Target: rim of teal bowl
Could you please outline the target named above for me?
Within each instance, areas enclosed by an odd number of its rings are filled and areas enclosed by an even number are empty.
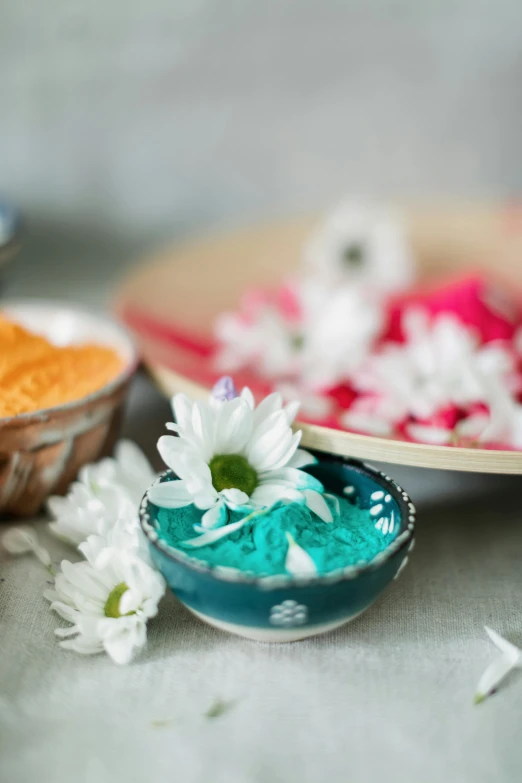
[[[402,549],[410,551],[413,545],[416,516],[416,509],[409,496],[396,481],[386,474],[358,460],[317,452],[319,461],[340,463],[368,476],[390,493],[399,506],[401,531],[394,540],[371,560],[333,570],[325,574],[312,576],[300,577],[285,574],[269,575],[262,575],[232,567],[212,565],[170,545],[160,538],[152,522],[148,510],[150,489],[159,483],[167,475],[177,475],[171,470],[163,471],[147,490],[140,505],[139,514],[140,525],[148,541],[151,545],[176,563],[184,565],[195,571],[208,574],[221,581],[249,584],[255,584],[263,589],[275,589],[292,586],[299,587],[335,583],[354,579],[361,575],[378,569]]]

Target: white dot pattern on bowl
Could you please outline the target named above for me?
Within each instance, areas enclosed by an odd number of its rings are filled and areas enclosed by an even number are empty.
[[[285,600],[280,604],[274,605],[270,611],[269,622],[273,625],[283,627],[292,627],[302,625],[306,623],[308,618],[308,610],[306,606],[294,600]]]

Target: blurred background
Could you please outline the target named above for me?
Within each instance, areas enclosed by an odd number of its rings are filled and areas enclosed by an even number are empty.
[[[126,264],[168,240],[284,214],[327,208],[343,194],[368,195],[392,199],[509,198],[521,191],[522,175],[518,163],[522,124],[522,6],[519,0],[429,0],[262,0],[114,0],[106,2],[3,0],[0,10],[0,194],[23,209],[28,227],[23,251],[5,274],[4,294],[71,297],[95,304],[106,300]]]
[[[519,0],[429,0],[262,0],[121,0],[81,2],[74,0],[3,0],[0,9],[0,197],[15,203],[24,212],[26,227],[22,251],[3,271],[3,296],[47,296],[107,307],[114,287],[130,265],[170,241],[284,215],[322,211],[344,195],[371,196],[386,200],[511,199],[521,192],[520,143],[522,136],[522,5]],[[136,438],[153,458],[156,439],[168,414],[167,405],[142,377],[134,388],[125,433]],[[432,475],[418,469],[415,484],[432,485]],[[444,487],[462,487],[463,477],[452,473]],[[405,483],[411,487],[413,471],[408,468]],[[401,481],[406,469],[394,469],[394,475]]]

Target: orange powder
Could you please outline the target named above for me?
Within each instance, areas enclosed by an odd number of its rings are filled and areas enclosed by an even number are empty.
[[[114,350],[100,345],[90,344],[56,347],[46,339],[30,332],[19,325],[11,322],[0,315],[0,418],[39,410],[78,400],[104,386],[122,371],[124,363]]]

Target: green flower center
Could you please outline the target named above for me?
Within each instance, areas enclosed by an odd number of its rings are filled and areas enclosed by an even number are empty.
[[[301,350],[304,346],[305,339],[303,334],[296,334],[291,338],[291,342],[292,346],[295,350]]]
[[[228,455],[215,455],[210,461],[209,466],[211,473],[213,487],[219,492],[225,489],[237,488],[250,496],[258,485],[258,476],[255,470],[243,456],[234,454]]]
[[[106,617],[114,618],[118,618],[122,616],[119,609],[120,601],[123,594],[129,589],[127,583],[123,582],[115,586],[108,597],[104,607],[104,612]],[[128,616],[136,613],[132,611],[127,613]]]
[[[365,254],[363,245],[360,243],[354,242],[345,247],[342,253],[342,259],[347,266],[353,267],[357,267],[361,266],[364,260],[364,256]]]

